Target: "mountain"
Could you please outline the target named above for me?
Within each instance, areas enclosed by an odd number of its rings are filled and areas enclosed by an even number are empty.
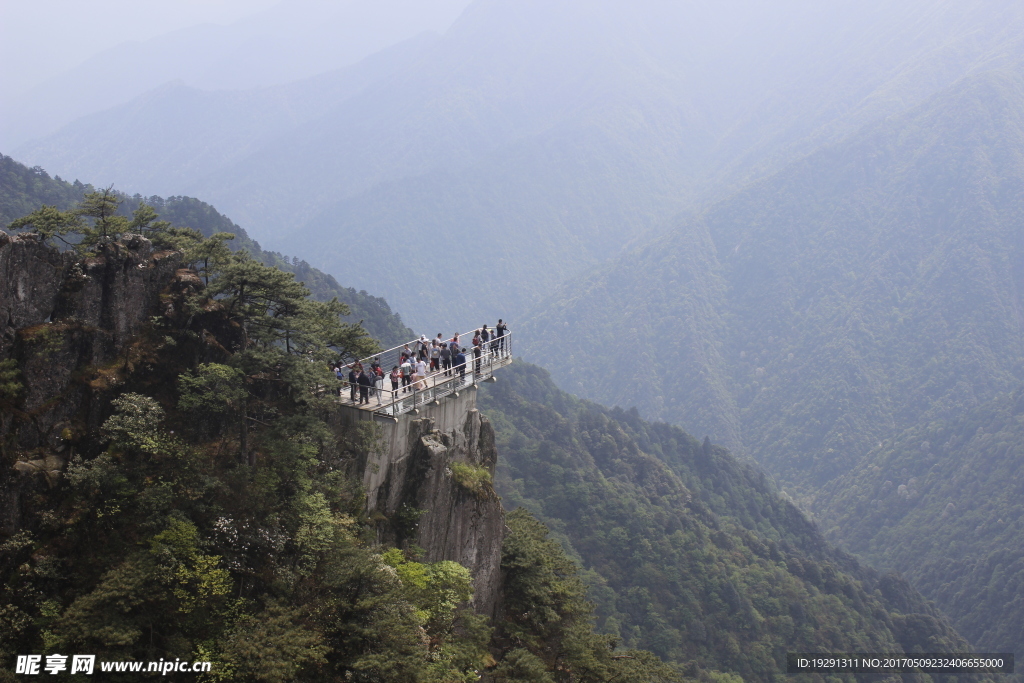
[[[577,569],[525,510],[506,516],[490,484],[496,455],[493,430],[475,408],[475,386],[455,406],[407,414],[395,449],[381,452],[382,430],[369,423],[350,422],[351,408],[338,405],[330,362],[368,355],[374,345],[362,327],[340,323],[337,302],[317,303],[290,273],[221,250],[199,271],[188,265],[189,252],[153,247],[176,236],[166,225],[151,225],[146,237],[122,231],[131,224],[104,216],[77,226],[82,243],[62,250],[40,234],[0,232],[0,495],[0,658],[17,664],[0,669],[3,683],[39,673],[44,652],[48,674],[69,670],[67,651],[91,653],[85,673],[188,670],[235,681],[379,681],[420,683],[480,680],[484,670],[500,679],[589,683],[679,683],[680,677],[651,653],[617,648],[615,639],[595,632]],[[384,467],[405,506],[391,510],[369,485]],[[434,423],[445,412],[458,414],[455,426]],[[96,223],[105,233],[92,242]]]
[[[416,336],[402,322],[398,314],[393,312],[384,299],[370,295],[364,290],[342,287],[333,276],[311,267],[306,261],[264,250],[239,226],[205,202],[190,197],[122,196],[119,211],[128,216],[144,201],[155,208],[158,214],[173,225],[193,228],[208,236],[218,232],[231,232],[237,237],[230,244],[234,250],[245,249],[256,259],[292,273],[309,288],[313,297],[326,302],[335,297],[349,305],[350,313],[345,319],[351,322],[360,322],[386,349]],[[78,181],[71,183],[50,176],[41,168],[30,169],[8,157],[0,155],[0,225],[5,227],[17,218],[27,215],[45,204],[66,210],[79,203],[86,193],[95,189]]]
[[[16,156],[66,177],[100,178],[125,190],[203,196],[244,224],[262,242],[318,255],[312,265],[330,271],[357,263],[355,284],[385,295],[415,326],[475,314],[487,319],[518,316],[562,281],[619,252],[623,246],[706,196],[763,174],[824,141],[833,140],[869,121],[905,110],[970,72],[1019,59],[1024,10],[1008,1],[840,2],[826,6],[812,2],[640,3],[478,0],[437,40],[403,46],[331,75],[269,89],[235,92],[200,92],[181,85],[166,86],[119,107],[77,121],[51,137],[17,148]],[[452,296],[472,286],[475,297]]]
[[[848,547],[921,579],[924,595],[941,602],[955,621],[971,618],[970,634],[979,639],[988,632],[964,597],[987,585],[979,576],[949,563],[949,535],[935,517],[873,512],[870,521],[859,519],[848,503],[887,499],[876,491],[887,481],[906,485],[908,480],[885,464],[883,478],[864,469],[892,461],[893,441],[912,438],[937,445],[948,440],[916,436],[938,425],[972,424],[964,416],[1021,387],[1024,337],[1020,307],[1024,253],[1020,228],[1024,178],[1024,78],[1014,69],[971,76],[907,113],[867,127],[843,141],[807,156],[559,291],[516,332],[529,341],[526,357],[550,366],[563,387],[608,404],[638,407],[642,414],[708,434],[760,463],[831,527],[832,539],[851,542]],[[1005,472],[1002,451],[987,448],[972,458],[975,468],[964,468],[954,442],[923,454],[907,476],[923,481],[926,472],[956,471],[957,487],[994,502],[986,523],[1015,514],[993,472]],[[984,617],[994,631],[983,642],[1006,644],[1018,621],[1016,603],[994,601]],[[888,544],[915,534],[933,552],[927,581],[917,555]],[[956,500],[933,486],[928,497],[903,502],[921,511]],[[1007,546],[992,536],[972,547],[986,555]],[[1007,526],[1014,548],[1024,538]],[[862,493],[842,493],[856,482]]]
[[[1024,613],[1019,607],[1024,599],[1024,509],[1021,464],[1023,438],[1024,393],[1019,389],[1000,395],[953,418],[918,424],[889,439],[858,463],[857,468],[834,481],[818,494],[816,507],[823,510],[822,523],[830,529],[829,537],[878,567],[900,571],[947,614],[952,615],[955,628],[984,651],[1014,651],[1024,640]]]
[[[937,610],[895,574],[880,575],[829,545],[817,529],[757,468],[742,464],[720,447],[696,440],[675,426],[643,421],[635,410],[608,409],[576,398],[556,388],[545,370],[519,361],[481,392],[480,408],[494,424],[500,455],[495,486],[507,506],[524,506],[546,524],[580,566],[591,597],[597,604],[598,629],[621,638],[629,646],[648,648],[666,660],[687,665],[689,671],[705,669],[736,673],[746,680],[771,680],[785,669],[786,651],[958,651],[968,646]]]
[[[79,118],[121,104],[166,83],[177,81],[202,90],[235,90],[283,84],[349,66],[381,50],[424,33],[443,31],[453,22],[469,0],[433,0],[429,2],[386,0],[369,4],[348,1],[288,0],[226,25],[206,23],[175,30],[147,40],[129,40],[105,50],[23,92],[8,93],[0,107],[0,147],[8,149],[46,135]]]
[[[830,546],[813,525],[756,469],[670,425],[647,423],[633,410],[605,409],[559,391],[543,369],[519,361],[480,394],[480,407],[453,433],[436,431],[427,409],[407,427],[424,437],[405,439],[406,452],[381,451],[379,431],[355,428],[338,418],[324,362],[338,352],[314,338],[334,339],[322,310],[299,302],[309,290],[287,287],[263,304],[235,306],[244,291],[264,291],[252,272],[270,283],[291,283],[273,268],[251,270],[251,260],[218,265],[209,289],[219,298],[196,307],[204,282],[173,251],[152,252],[146,239],[99,244],[88,260],[26,236],[0,235],[1,260],[10,289],[25,293],[8,298],[0,369],[4,467],[0,605],[5,625],[0,648],[10,656],[25,649],[90,647],[103,658],[204,657],[248,680],[258,679],[254,661],[273,662],[281,681],[360,671],[365,680],[414,680],[453,669],[493,668],[495,676],[516,680],[512,672],[552,672],[556,680],[676,680],[644,647],[706,683],[735,672],[750,680],[775,680],[790,651],[964,651],[968,646],[938,611],[895,574],[880,575]],[[499,546],[502,610],[487,656],[488,626],[455,606],[471,597],[469,574],[425,539],[448,538],[449,533],[422,534],[398,551],[368,544],[383,529],[476,530],[481,515],[496,517],[504,539],[476,539],[466,547],[471,556]],[[0,158],[0,208],[4,216],[25,210],[34,196],[69,203],[90,188],[61,181]],[[198,199],[147,199],[166,218],[213,232],[238,227]],[[367,509],[361,466],[389,473],[375,482],[417,503],[412,510]],[[516,510],[501,524],[501,505],[490,484],[495,459],[500,463],[495,486]],[[127,197],[120,210],[139,205],[142,197]],[[342,343],[366,345],[357,334]],[[263,644],[255,660],[250,640]]]

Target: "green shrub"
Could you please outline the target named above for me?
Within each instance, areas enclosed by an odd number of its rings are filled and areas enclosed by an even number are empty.
[[[457,485],[480,498],[486,497],[493,491],[491,474],[487,469],[467,463],[453,462],[450,466],[453,478]]]

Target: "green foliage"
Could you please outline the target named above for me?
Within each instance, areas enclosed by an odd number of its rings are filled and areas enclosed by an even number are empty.
[[[132,344],[148,361],[125,368],[106,420],[95,430],[74,422],[74,449],[65,474],[27,508],[25,525],[40,532],[7,540],[0,556],[0,654],[34,651],[89,651],[104,659],[209,659],[216,668],[205,680],[258,681],[326,680],[435,682],[472,681],[488,662],[489,625],[467,607],[472,593],[469,571],[453,562],[387,564],[364,542],[370,535],[358,481],[351,476],[352,452],[373,450],[378,431],[362,427],[334,430],[327,424],[333,407],[328,361],[369,353],[375,346],[361,326],[341,321],[344,303],[309,301],[307,289],[290,274],[257,262],[244,253],[225,253],[223,236],[211,241],[185,229],[161,226],[154,211],[137,207],[130,229],[147,232],[158,246],[200,250],[211,286],[189,294],[164,293],[191,312],[173,325],[156,315]],[[118,214],[114,196],[88,196],[89,226],[99,242],[123,231],[127,218]],[[21,332],[21,339],[36,350],[61,340],[61,329],[47,325]],[[17,365],[2,365],[6,401],[19,393]],[[204,242],[215,241],[218,249],[202,252]]]
[[[681,680],[678,675],[650,653],[630,652],[613,654],[616,638],[594,633],[591,628],[592,606],[585,598],[586,589],[579,577],[576,565],[566,557],[561,547],[549,538],[547,528],[520,507],[507,516],[508,533],[502,548],[502,568],[506,575],[501,635],[518,646],[506,654],[495,673],[498,680],[521,680],[597,682],[616,680],[665,682]]]
[[[71,209],[62,211],[55,206],[44,205],[31,213],[10,222],[7,226],[10,230],[31,230],[47,240],[58,238],[66,244],[72,244],[83,251],[94,245],[117,239],[123,234],[130,232],[156,238],[171,227],[169,222],[159,220],[154,208],[142,202],[129,218],[119,213],[123,198],[109,187],[101,191],[86,191],[79,202]]]
[[[508,514],[506,522],[510,531],[503,546],[502,567],[507,573],[505,601],[506,623],[503,630],[507,636],[543,654],[545,660],[551,661],[556,658],[561,648],[560,638],[566,630],[565,625],[573,623],[587,624],[590,614],[590,605],[585,600],[586,588],[578,577],[576,567],[555,542],[547,538],[549,530],[522,507]]]
[[[320,668],[328,663],[329,647],[325,644],[323,634],[306,626],[302,610],[271,603],[261,613],[241,616],[227,632],[223,645],[222,660],[217,662],[217,674],[228,674],[223,680],[239,679],[275,683],[297,680],[301,672]]]
[[[493,492],[490,470],[486,468],[475,466],[469,463],[453,462],[450,466],[455,483],[467,491],[480,498],[485,498]]]
[[[596,628],[628,647],[649,649],[664,660],[709,671],[735,672],[746,679],[768,680],[785,670],[786,651],[918,651],[941,642],[940,651],[968,646],[919,595],[898,579],[884,579],[830,548],[811,523],[754,468],[741,464],[719,447],[707,447],[677,428],[641,420],[636,411],[608,410],[559,392],[542,369],[519,362],[500,381],[481,390],[480,405],[496,428],[501,455],[495,484],[507,506],[527,508],[552,529],[552,535],[583,568],[575,584],[560,583],[569,571],[566,561],[524,563],[528,551],[555,556],[552,541],[542,541],[538,522],[522,522],[509,559],[527,568],[508,570],[511,582],[516,572],[529,579],[520,584],[532,607],[518,609],[525,634],[521,641],[534,648],[544,643],[545,623],[554,628],[560,619],[558,605],[581,599],[578,581],[585,581],[587,598],[595,603]],[[899,615],[914,615],[919,631]]]
[[[381,554],[381,560],[395,570],[409,600],[419,608],[421,617],[429,632],[436,634],[449,634],[454,626],[454,618],[458,607],[472,597],[471,577],[467,569],[455,562],[443,561],[427,564],[406,560],[402,550],[390,549]]]
[[[211,294],[218,297],[229,315],[239,320],[243,330],[245,351],[252,345],[263,351],[271,351],[281,346],[287,355],[297,355],[326,365],[329,361],[367,356],[378,348],[360,325],[341,322],[340,317],[348,313],[347,307],[336,299],[326,302],[308,300],[309,291],[290,274],[254,260],[243,253],[226,264],[210,288]]]
[[[148,237],[158,237],[166,233],[171,227],[171,222],[164,220],[160,220],[156,210],[151,206],[143,202],[133,211],[131,221],[128,226],[128,230],[135,234],[141,234]]]
[[[1024,81],[1016,68],[975,74],[905,114],[876,123],[740,191],[631,250],[587,278],[564,286],[518,333],[531,344],[526,357],[547,363],[552,348],[569,349],[570,361],[549,364],[560,387],[611,405],[636,406],[642,415],[672,422],[755,458],[805,506],[826,521],[831,536],[873,563],[907,572],[926,597],[936,600],[974,642],[1016,647],[1022,641],[1016,588],[990,581],[1005,547],[1019,547],[1019,538],[986,531],[1018,517],[1016,505],[1002,495],[1013,479],[988,478],[990,470],[1009,475],[1002,452],[990,444],[1006,442],[1000,426],[979,420],[982,459],[927,434],[933,424],[966,426],[963,415],[1018,389],[1024,376],[1024,342],[1018,313],[1020,288]],[[958,490],[992,504],[957,531],[967,537],[952,546],[944,505],[976,509]],[[906,436],[906,455],[928,440],[931,452],[894,471],[886,452]],[[934,467],[960,484],[926,499],[921,489]],[[917,477],[920,497],[898,498],[897,488]]]
[[[310,290],[315,300],[326,301],[337,298],[350,308],[345,322],[361,324],[386,348],[413,338],[414,334],[391,309],[385,300],[351,288],[342,287],[334,277],[312,267],[305,261],[264,250],[246,234],[245,230],[218,212],[210,205],[197,199],[179,196],[167,198],[117,195],[120,200],[119,215],[137,221],[157,247],[183,250],[186,263],[195,265],[208,283],[213,271],[228,260],[224,249],[245,250],[257,260],[291,273]],[[73,211],[94,188],[79,182],[71,183],[50,177],[40,168],[30,169],[6,156],[0,156],[0,225],[37,230],[75,232],[80,228],[81,220]],[[22,223],[23,217],[45,210],[47,215],[38,217],[38,224]],[[151,209],[168,223],[169,227],[156,220],[145,224]]]
[[[19,381],[20,373],[16,359],[7,359],[0,362],[0,402],[4,402],[9,404],[14,402],[24,389],[24,385]]]
[[[506,654],[494,672],[494,676],[497,680],[509,683],[554,683],[554,679],[545,666],[544,662],[538,657],[528,650],[523,648],[516,648]]]
[[[80,216],[72,211],[60,211],[55,207],[45,205],[35,211],[9,223],[7,227],[11,230],[19,230],[28,229],[39,234],[44,239],[61,238],[66,235],[79,232],[83,225]]]
[[[155,535],[150,541],[150,551],[157,559],[165,575],[164,583],[171,586],[172,593],[178,601],[178,611],[187,614],[192,612],[199,606],[207,607],[228,594],[231,587],[231,577],[227,571],[219,567],[221,557],[200,554],[198,529],[190,522],[171,516],[169,528]]]
[[[110,187],[100,191],[87,193],[79,206],[75,209],[74,213],[84,218],[92,218],[91,225],[87,222],[82,228],[83,240],[87,243],[94,243],[118,238],[123,233],[127,232],[132,224],[126,217],[118,215],[119,199]]]
[[[827,513],[821,519],[831,538],[882,568],[897,570],[953,617],[953,625],[981,651],[1002,652],[1018,648],[1024,624],[1024,612],[1006,607],[1024,601],[1024,561],[1017,549],[1024,541],[1024,491],[1019,470],[1024,451],[1024,390],[998,396],[953,419],[935,421],[905,430],[868,454],[856,468],[820,492],[817,505]]]
[[[178,378],[180,395],[178,404],[180,409],[201,415],[209,413],[218,414],[239,412],[247,395],[244,388],[244,375],[238,368],[216,363],[203,363],[194,370],[183,373]]]
[[[166,445],[159,429],[159,425],[164,416],[164,411],[154,399],[140,394],[126,393],[111,402],[115,412],[104,424],[102,429],[114,448],[137,450],[146,453],[156,454]]]

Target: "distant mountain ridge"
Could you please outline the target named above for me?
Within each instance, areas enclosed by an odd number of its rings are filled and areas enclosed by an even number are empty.
[[[477,0],[441,38],[419,50],[400,46],[341,73],[263,92],[199,93],[174,86],[69,126],[53,137],[16,149],[16,156],[67,177],[103,179],[133,192],[135,182],[166,194],[203,196],[247,226],[262,242],[318,254],[314,266],[331,271],[371,251],[379,261],[354,270],[356,285],[382,293],[417,326],[438,318],[456,321],[453,298],[444,292],[455,280],[481,294],[457,305],[486,319],[519,315],[558,283],[617,253],[623,245],[709,194],[714,196],[869,121],[902,111],[966,74],[1020,58],[1024,8],[1003,0],[838,3],[828,8],[803,0],[775,3],[738,0],[711,5],[644,2],[626,9],[613,2]],[[397,269],[386,256],[397,249],[417,254]]]
[[[425,33],[438,32],[450,25],[470,0],[433,0],[429,4],[412,0],[380,0],[372,4],[352,1],[280,0],[271,6],[226,25],[205,23],[179,29],[145,40],[132,40],[135,36],[124,36],[124,42],[96,54],[80,64],[24,92],[10,92],[0,106],[0,148],[9,149],[54,132],[78,118],[119,105],[169,82],[179,81],[199,90],[242,90],[283,84],[344,68],[393,45]],[[105,74],[101,87],[97,87],[96,74]]]
[[[264,250],[240,227],[207,203],[188,197],[137,196],[123,196],[122,213],[130,214],[143,200],[153,206],[161,217],[174,225],[194,228],[208,236],[216,232],[232,232],[236,237],[229,245],[234,249],[246,249],[254,258],[292,273],[307,286],[314,298],[325,301],[335,297],[347,304],[351,312],[347,320],[354,322],[361,321],[366,329],[386,348],[412,338],[414,334],[391,309],[385,300],[351,288],[342,287],[334,277],[310,266],[306,261]],[[45,203],[65,211],[80,201],[85,193],[93,190],[92,186],[77,181],[70,183],[50,176],[41,168],[30,169],[8,157],[0,155],[0,226],[5,227],[15,219],[33,212]]]
[[[980,424],[963,417],[1021,386],[1024,370],[1024,320],[1020,313],[1024,251],[1020,222],[1024,188],[1024,76],[1007,69],[972,76],[907,113],[868,127],[838,144],[821,149],[559,291],[518,330],[529,343],[525,356],[542,362],[553,345],[570,349],[569,362],[551,365],[554,376],[566,388],[608,404],[636,405],[643,414],[700,430],[756,459],[830,525],[831,539],[921,580],[920,588],[943,605],[969,636],[988,647],[1014,648],[1019,621],[1015,600],[988,606],[984,627],[965,597],[983,589],[968,570],[950,568],[946,527],[922,511],[965,501],[933,481],[928,472],[957,472],[956,480],[975,495],[1008,502],[985,467],[1007,472],[1006,453],[988,445],[963,468],[961,436],[921,457],[905,476],[889,467],[874,475],[864,469],[912,453],[915,436],[944,426],[942,439],[921,436],[916,442],[946,443],[953,425]],[[913,477],[929,482],[927,492],[892,507],[897,487]],[[978,552],[993,552],[1005,542],[987,534],[970,545]],[[896,539],[920,538],[921,553],[907,554]],[[1009,502],[988,508],[988,515],[1015,518]],[[1019,548],[1024,536],[1017,527],[1007,527],[1006,538]],[[851,511],[879,499],[868,517]],[[891,499],[878,491],[887,479],[892,482]],[[1005,576],[1020,580],[1018,565]]]
[[[598,629],[619,636],[627,646],[649,648],[664,659],[682,664],[690,675],[702,669],[736,672],[746,680],[768,681],[784,671],[787,651],[883,651],[895,647],[907,652],[952,652],[967,646],[938,611],[895,574],[878,574],[827,544],[818,530],[754,467],[742,464],[722,448],[695,439],[678,428],[642,420],[635,410],[607,409],[573,397],[557,389],[544,369],[517,362],[481,391],[480,409],[495,425],[500,456],[495,486],[508,506],[524,506],[545,523],[580,564],[597,608]]]

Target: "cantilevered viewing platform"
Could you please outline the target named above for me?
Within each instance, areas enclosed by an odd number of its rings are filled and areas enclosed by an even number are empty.
[[[452,366],[449,370],[428,371],[427,377],[408,386],[399,386],[397,392],[391,389],[390,373],[393,367],[400,366],[402,353],[410,350],[417,358],[422,339],[417,339],[358,361],[366,371],[370,371],[371,364],[376,358],[385,374],[382,381],[378,380],[370,390],[369,403],[359,404],[359,388],[355,388],[354,396],[348,381],[348,372],[355,363],[344,367],[344,384],[338,401],[340,405],[370,414],[374,417],[390,421],[408,413],[419,413],[424,407],[440,405],[446,399],[459,397],[461,391],[474,390],[480,382],[495,381],[494,372],[512,363],[512,332],[481,344],[479,355],[475,355],[473,344],[461,342],[461,347],[466,348],[466,363],[459,368],[452,359]],[[426,341],[429,354],[431,340]],[[463,334],[462,339],[473,336]]]

